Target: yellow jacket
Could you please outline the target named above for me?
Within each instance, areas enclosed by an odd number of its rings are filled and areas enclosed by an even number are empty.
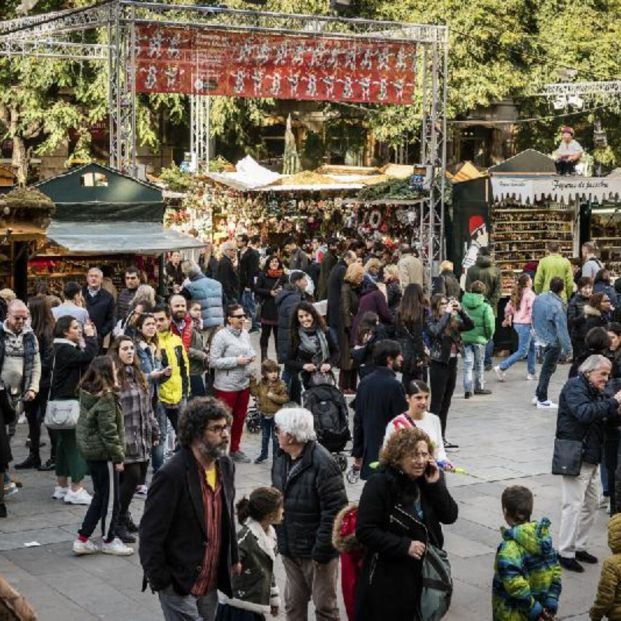
[[[166,405],[176,405],[189,396],[189,360],[182,341],[180,337],[170,331],[158,334],[158,338],[163,368],[170,366],[173,372],[169,378],[163,377],[160,381],[159,397],[161,402]]]
[[[621,513],[616,513],[608,522],[608,543],[613,555],[604,561],[602,568],[597,594],[593,605],[590,611],[591,620],[598,621],[605,616],[611,621],[621,621]]]

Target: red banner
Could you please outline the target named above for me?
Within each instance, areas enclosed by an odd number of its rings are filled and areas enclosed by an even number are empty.
[[[224,32],[197,28],[184,29],[152,26],[138,27],[138,37],[136,90],[143,93],[175,93],[306,100],[320,100],[385,104],[411,103],[414,91],[416,46],[412,44],[336,39],[318,36],[290,36]]]

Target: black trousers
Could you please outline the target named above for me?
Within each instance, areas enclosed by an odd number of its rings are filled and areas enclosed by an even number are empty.
[[[138,485],[142,484],[146,477],[148,462],[138,462],[136,463],[128,463],[124,464],[124,470],[120,475],[120,515],[122,520],[126,516],[133,496]]]
[[[39,393],[33,401],[25,402],[24,409],[29,427],[30,452],[35,458],[40,459],[40,443],[41,427],[45,414],[49,393],[47,389]]]
[[[115,538],[119,515],[119,475],[110,461],[96,461],[86,460],[93,483],[94,493],[91,503],[88,508],[81,527],[77,533],[89,539],[100,521],[101,530],[104,541],[109,542]]]
[[[277,348],[277,340],[278,326],[262,323],[261,325],[260,344],[260,348],[267,350],[269,345],[269,338],[271,333],[273,333],[274,339],[274,344]]]
[[[450,406],[456,383],[457,371],[457,357],[451,357],[447,366],[432,360],[429,368],[431,396],[430,412],[437,415],[440,419],[443,437],[444,437],[446,428],[448,413]]]
[[[556,172],[560,175],[569,175],[575,173],[576,162],[563,159],[555,160]]]

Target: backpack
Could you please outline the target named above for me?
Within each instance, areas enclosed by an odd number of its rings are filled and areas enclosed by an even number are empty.
[[[348,424],[348,409],[347,404],[339,389],[332,385],[326,384],[320,384],[306,390],[303,395],[303,406],[313,414],[314,426],[318,441],[322,445],[330,452],[338,452],[343,450],[346,444],[350,440],[351,436]]]
[[[449,610],[452,597],[453,585],[451,574],[451,569],[447,553],[428,541],[422,561],[421,577],[422,585],[419,607],[420,621],[437,621],[443,618]]]

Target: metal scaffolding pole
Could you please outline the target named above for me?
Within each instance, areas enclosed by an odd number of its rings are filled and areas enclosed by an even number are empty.
[[[196,158],[196,172],[203,170],[208,171],[209,167],[210,155],[210,97],[203,95],[190,95],[191,119],[191,134],[190,138],[191,144],[190,148],[194,158]]]

